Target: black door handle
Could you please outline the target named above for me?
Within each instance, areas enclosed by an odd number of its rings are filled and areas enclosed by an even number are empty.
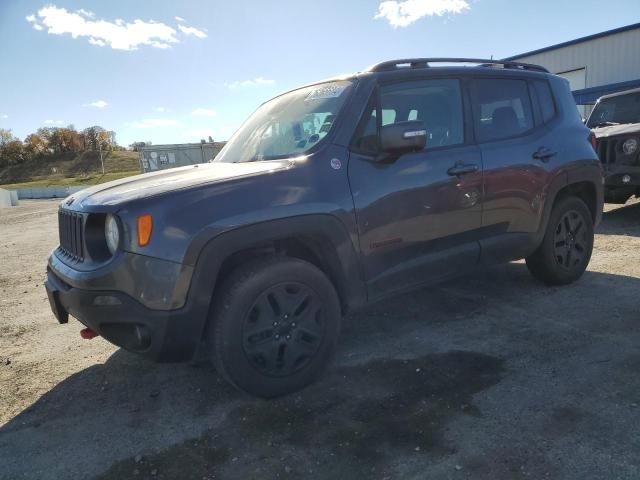
[[[533,158],[538,160],[547,161],[551,158],[558,154],[556,153],[558,152],[553,151],[546,147],[540,147],[537,151],[532,154]]]
[[[452,167],[447,170],[448,175],[453,176],[460,176],[466,174],[477,172],[479,170],[479,166],[476,164],[459,164]]]

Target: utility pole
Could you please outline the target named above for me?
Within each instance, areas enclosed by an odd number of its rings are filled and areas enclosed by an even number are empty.
[[[99,142],[99,146],[100,158],[102,170],[102,174],[104,177],[105,173],[103,158],[102,151],[102,146],[101,142]]]

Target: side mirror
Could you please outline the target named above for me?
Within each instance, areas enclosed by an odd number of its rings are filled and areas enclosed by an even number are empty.
[[[427,134],[425,125],[423,121],[416,120],[412,121],[399,122],[381,127],[380,142],[381,151],[386,157],[395,156],[399,156],[406,153],[423,150],[426,146],[426,142]]]

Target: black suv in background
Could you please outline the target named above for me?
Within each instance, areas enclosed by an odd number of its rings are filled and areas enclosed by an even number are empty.
[[[605,180],[605,202],[623,204],[633,195],[640,196],[640,88],[601,97],[596,104],[586,125],[593,130],[597,141],[597,151],[604,168]]]
[[[534,277],[557,286],[575,281],[584,273],[592,253],[594,226],[600,221],[603,201],[602,170],[586,127],[579,118],[567,81],[535,65],[464,59],[411,59],[380,63],[359,74],[301,87],[266,102],[247,120],[213,162],[124,179],[86,189],[64,200],[59,208],[60,246],[50,254],[46,287],[54,314],[62,324],[72,315],[86,326],[85,335],[99,334],[115,344],[157,360],[188,360],[203,346],[219,372],[240,389],[267,398],[299,390],[320,375],[334,351],[344,313],[392,294],[458,275],[477,266],[525,258]]]

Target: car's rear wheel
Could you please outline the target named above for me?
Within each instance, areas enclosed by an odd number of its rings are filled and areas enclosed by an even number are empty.
[[[585,203],[577,197],[564,197],[553,207],[545,235],[540,246],[525,262],[533,276],[550,285],[562,285],[572,283],[581,277],[589,264],[593,248],[594,232],[592,215]]]
[[[341,310],[338,297],[332,284],[323,272],[308,262],[291,258],[271,258],[252,261],[240,267],[230,275],[217,295],[211,319],[212,324],[208,334],[217,370],[236,387],[253,395],[269,398],[283,395],[299,390],[315,380],[326,367],[335,349],[341,320]]]

